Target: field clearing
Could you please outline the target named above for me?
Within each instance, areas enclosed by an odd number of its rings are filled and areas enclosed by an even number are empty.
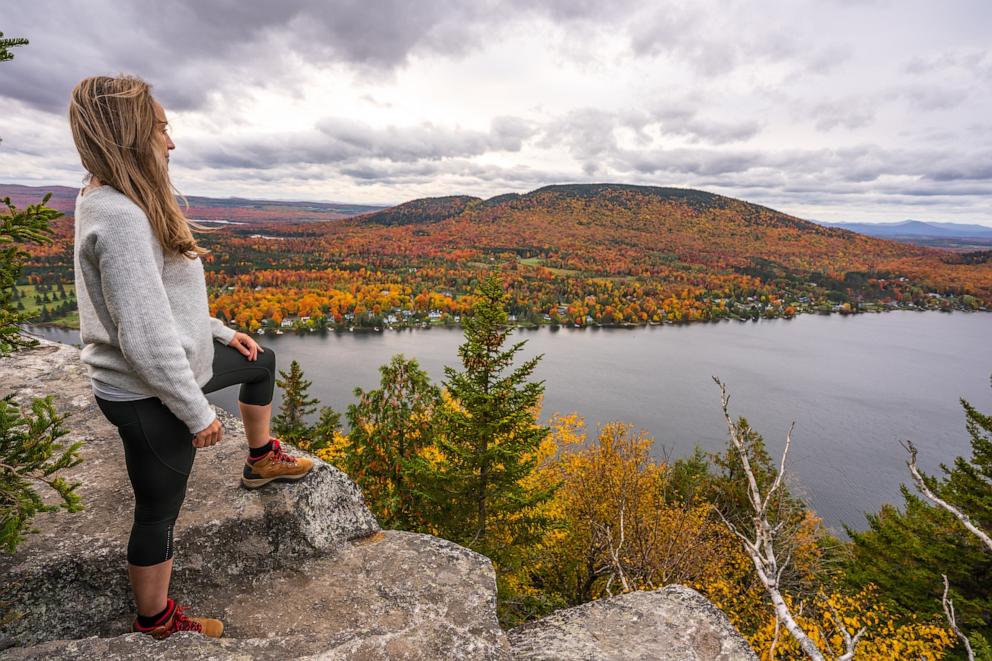
[[[532,257],[530,258],[518,258],[520,264],[533,267],[540,267],[550,271],[557,275],[573,275],[571,276],[581,275],[584,271],[573,269],[566,269],[547,266],[543,264],[542,258],[536,257]]]
[[[39,318],[42,312],[42,308],[47,306],[53,315],[51,319],[43,323],[51,323],[70,328],[78,329],[79,325],[78,312],[73,305],[72,311],[62,316],[54,316],[54,309],[64,302],[55,291],[48,291],[50,303],[35,303],[35,296],[45,294],[34,285],[18,285],[16,287],[24,306],[23,312],[35,317],[31,323],[41,323]],[[75,298],[75,284],[63,284],[66,295],[66,300],[71,300]]]

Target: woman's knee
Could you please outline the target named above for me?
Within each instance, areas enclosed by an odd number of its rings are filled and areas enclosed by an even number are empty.
[[[275,365],[275,353],[270,347],[261,347],[264,351],[259,351],[252,365],[253,368],[263,370],[264,378],[256,377],[242,384],[238,400],[243,403],[259,406],[266,406],[271,404],[274,393],[276,376]]]
[[[172,558],[174,554],[174,532],[175,518],[170,520],[153,523],[140,523],[136,520],[132,528],[126,553],[128,564],[140,566],[149,566],[158,564]]]
[[[173,557],[173,533],[175,524],[185,496],[185,483],[170,490],[168,495],[159,500],[151,502],[136,501],[134,520],[127,548],[127,560],[131,565],[148,566],[166,561]]]
[[[269,347],[260,345],[262,351],[259,351],[256,356],[256,362],[259,366],[263,367],[269,371],[274,375],[276,362],[275,354],[274,350]]]

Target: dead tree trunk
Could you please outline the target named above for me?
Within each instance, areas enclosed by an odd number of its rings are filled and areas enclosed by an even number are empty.
[[[826,661],[823,653],[794,617],[780,589],[781,577],[789,562],[789,556],[780,564],[774,544],[776,536],[781,530],[782,523],[772,526],[769,521],[769,509],[776,493],[781,487],[785,472],[785,465],[791,442],[792,428],[787,435],[785,446],[777,474],[767,492],[762,494],[750,462],[746,445],[738,427],[729,414],[729,397],[725,385],[716,377],[712,377],[720,388],[723,413],[727,424],[731,442],[741,462],[747,481],[749,501],[753,510],[753,530],[741,531],[718,510],[716,510],[730,530],[740,539],[754,566],[757,574],[773,605],[776,617],[795,640],[806,655],[813,661]],[[854,651],[865,630],[864,627],[852,637],[838,618],[834,618],[845,640],[845,654],[838,659],[846,661],[854,658]]]

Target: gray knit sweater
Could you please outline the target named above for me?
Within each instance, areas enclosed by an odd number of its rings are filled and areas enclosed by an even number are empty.
[[[210,316],[201,260],[164,253],[143,211],[123,194],[106,184],[76,197],[74,265],[82,344],[81,358],[93,379],[136,393],[157,397],[195,433],[209,426],[216,416],[200,388],[212,377],[213,339],[228,345],[236,332]]]

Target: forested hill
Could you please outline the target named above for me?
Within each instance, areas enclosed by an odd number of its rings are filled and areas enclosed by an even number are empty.
[[[775,216],[770,221],[814,228],[818,225],[776,212],[768,208],[700,190],[603,183],[599,184],[580,184],[548,185],[525,194],[509,193],[486,199],[469,196],[452,196],[416,199],[378,212],[366,214],[361,217],[364,222],[389,225],[409,223],[414,224],[447,219],[463,212],[488,212],[500,214],[513,210],[520,211],[534,210],[539,207],[571,213],[576,211],[575,207],[562,208],[563,203],[577,203],[592,211],[617,207],[636,213],[648,202],[664,202],[698,213],[714,210],[734,208],[743,222],[755,219],[759,211],[770,212]]]
[[[992,253],[979,251],[957,253],[875,238],[806,221],[763,206],[699,190],[608,184],[546,186],[524,194],[505,194],[486,199],[462,195],[419,199],[396,206],[341,218],[358,207],[231,200],[206,203],[191,199],[190,218],[226,221],[221,230],[198,236],[211,253],[203,259],[214,312],[248,330],[271,328],[287,320],[301,328],[408,325],[452,323],[471,307],[473,286],[485,270],[501,271],[510,296],[509,309],[519,324],[626,325],[791,316],[805,312],[853,312],[889,309],[992,309]],[[30,282],[55,286],[72,281],[72,226],[68,218],[57,221],[55,244],[34,249],[25,273]],[[22,204],[40,199],[42,188],[21,191]]]
[[[872,271],[882,259],[933,257],[941,253],[869,238],[845,230],[829,228],[741,200],[697,190],[612,184],[550,185],[525,194],[506,194],[487,199],[463,196],[418,199],[385,210],[352,218],[350,224],[378,232],[378,226],[392,226],[399,237],[404,226],[412,226],[411,238],[426,245],[462,249],[509,249],[527,257],[539,257],[545,265],[607,275],[636,275],[653,270],[652,265],[692,265],[722,268],[750,268],[755,266],[780,271]]]
[[[350,234],[366,232],[386,252],[427,255],[463,254],[480,256],[497,250],[515,253],[529,265],[588,276],[641,278],[656,277],[713,290],[726,289],[716,276],[733,274],[797,282],[827,278],[842,284],[877,279],[909,277],[929,287],[955,287],[990,300],[992,280],[987,257],[965,259],[945,252],[869,237],[838,228],[828,228],[749,202],[697,190],[612,184],[546,186],[525,194],[505,194],[486,200],[464,196],[418,199],[389,209],[349,219]],[[345,228],[326,226],[325,233],[336,236]]]

